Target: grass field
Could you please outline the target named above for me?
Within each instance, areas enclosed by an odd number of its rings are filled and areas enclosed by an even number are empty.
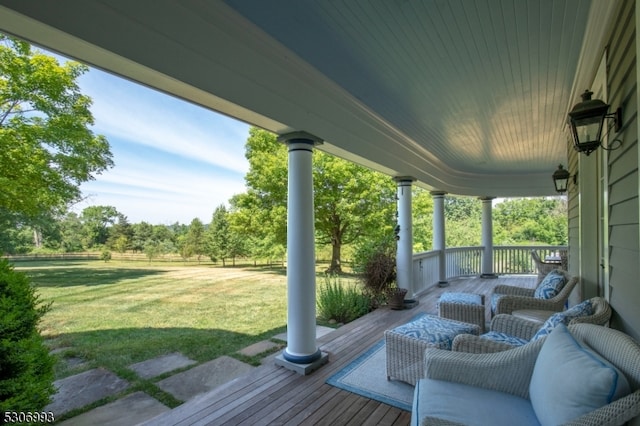
[[[286,277],[283,269],[253,268],[247,267],[235,268],[206,265],[182,265],[89,261],[59,262],[18,262],[15,270],[26,272],[31,277],[43,302],[53,302],[51,311],[46,314],[41,325],[42,332],[52,349],[58,349],[60,360],[80,359],[84,362],[77,367],[70,367],[68,362],[59,362],[55,376],[61,378],[90,368],[103,367],[136,384],[133,390],[143,390],[154,394],[170,406],[179,404],[149,383],[136,377],[126,366],[171,352],[179,352],[201,363],[223,355],[233,355],[239,350],[255,342],[271,339],[274,335],[286,331]]]

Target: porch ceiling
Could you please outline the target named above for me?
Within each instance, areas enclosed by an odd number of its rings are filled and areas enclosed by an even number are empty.
[[[603,52],[602,36],[616,1],[568,0],[430,0],[347,0],[323,1],[301,0],[229,0],[225,1],[173,0],[0,0],[0,29],[47,48],[277,133],[302,129],[325,140],[322,149],[394,176],[413,176],[425,188],[466,195],[491,196],[554,195],[550,176],[559,163],[566,163],[565,115],[590,83],[589,79]]]

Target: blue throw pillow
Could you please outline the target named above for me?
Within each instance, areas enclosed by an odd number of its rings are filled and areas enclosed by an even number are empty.
[[[590,300],[586,300],[565,311],[553,314],[547,320],[533,337],[530,341],[534,341],[541,337],[549,335],[554,328],[559,324],[568,325],[571,320],[580,317],[593,315],[593,308]]]
[[[564,324],[559,324],[547,337],[540,351],[534,367],[529,389],[531,403],[538,419],[543,426],[563,424],[608,404],[630,393],[630,386],[623,374],[613,365],[592,350],[581,345],[570,333]]]
[[[535,298],[544,299],[550,299],[556,296],[562,289],[566,283],[566,279],[564,274],[557,270],[553,270],[549,272],[535,290],[534,295]]]

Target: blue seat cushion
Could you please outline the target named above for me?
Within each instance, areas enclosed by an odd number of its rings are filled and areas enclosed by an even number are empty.
[[[428,416],[455,422],[465,425],[491,426],[517,426],[539,425],[538,421],[530,402],[526,399],[505,393],[458,383],[429,379],[419,380],[414,391],[414,396],[411,425],[420,425],[423,418]]]
[[[451,303],[455,303],[467,305],[482,305],[482,298],[479,294],[458,292],[446,292],[441,295],[439,301],[440,303],[444,302]]]

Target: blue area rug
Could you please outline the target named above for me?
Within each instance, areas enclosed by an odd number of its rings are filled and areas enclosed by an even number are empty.
[[[407,411],[411,411],[413,398],[414,387],[406,383],[394,380],[388,381],[386,377],[386,354],[384,340],[381,340],[344,368],[325,381],[331,385],[348,391]]]

